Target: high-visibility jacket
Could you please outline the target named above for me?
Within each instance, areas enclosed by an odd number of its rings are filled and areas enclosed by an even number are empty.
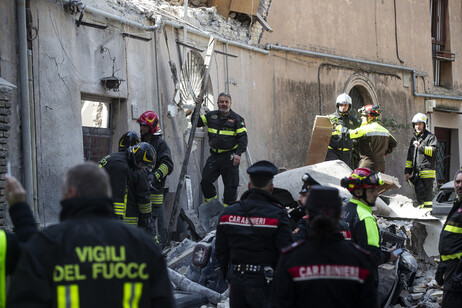
[[[108,155],[101,160],[100,164],[109,174],[112,192],[112,198],[114,202],[114,214],[121,218],[125,223],[136,226],[138,223],[139,214],[146,214],[151,213],[151,206],[149,188],[147,180],[147,176],[145,172],[137,171],[128,160],[128,151],[118,152]]]
[[[436,136],[427,130],[424,130],[422,133],[414,135],[410,142],[407,157],[405,168],[405,174],[412,174],[414,170],[414,172],[419,175],[420,178],[435,178],[435,172],[437,156],[436,150],[437,144],[437,140]],[[416,141],[420,142],[420,146],[416,148],[413,143]]]
[[[147,142],[153,146],[156,152],[156,162],[154,167],[150,174],[151,189],[151,193],[163,194],[163,188],[164,188],[167,175],[171,174],[174,168],[174,164],[172,158],[171,151],[166,141],[162,139],[160,135],[150,135],[148,139],[142,141]],[[142,139],[144,138],[142,135]]]
[[[372,121],[359,127],[359,128],[350,131],[350,138],[354,139],[359,138],[359,151],[361,159],[359,166],[368,168],[376,172],[385,172],[385,161],[384,156],[391,153],[397,145],[396,139],[390,134],[388,130],[375,121]]]
[[[4,230],[0,230],[0,308],[5,308],[6,298],[6,262],[7,242],[6,235]]]
[[[390,252],[381,250],[380,245],[380,235],[378,226],[374,217],[372,214],[372,208],[358,200],[354,199],[350,199],[349,203],[343,208],[341,220],[347,224],[351,235],[351,240],[363,248],[369,251],[376,266],[377,266],[388,261],[390,257]]]
[[[112,200],[107,198],[89,197],[78,197],[62,201],[61,222],[44,230],[34,237],[24,249],[15,273],[7,301],[8,307],[24,308],[45,307],[57,308],[126,307],[140,308],[157,307],[174,307],[174,301],[165,261],[159,249],[149,234],[140,228],[129,226],[112,216]]]
[[[353,148],[353,143],[351,139],[347,135],[342,133],[340,130],[336,129],[339,125],[348,129],[355,129],[360,127],[360,121],[350,114],[341,116],[338,112],[336,112],[329,115],[328,117],[334,127],[331,136],[329,144],[328,149],[338,151],[351,151]]]
[[[448,216],[446,221],[440,234],[439,250],[440,256],[442,261],[453,260],[461,259],[462,253],[462,201],[456,200]]]
[[[231,110],[227,116],[223,116],[217,111],[211,111],[204,115],[200,116],[197,127],[208,126],[208,130],[209,144],[211,152],[214,153],[232,152],[239,156],[246,151],[248,139],[247,136],[247,132],[243,118],[239,115]]]

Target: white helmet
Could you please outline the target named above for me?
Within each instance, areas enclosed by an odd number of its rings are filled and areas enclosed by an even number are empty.
[[[422,113],[417,113],[412,119],[412,123],[422,123],[426,124],[427,122],[427,116]]]
[[[336,108],[338,112],[338,113],[343,115],[348,114],[349,110],[351,110],[352,103],[352,99],[351,98],[348,94],[344,93],[343,93],[339,95],[336,100]],[[339,110],[339,104],[348,104],[349,106],[347,112],[343,112],[342,114]]]

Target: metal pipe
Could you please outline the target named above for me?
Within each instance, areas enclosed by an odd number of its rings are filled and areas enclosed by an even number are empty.
[[[228,52],[229,54],[228,47],[228,43],[225,44],[226,48],[226,71],[227,75],[226,86],[226,93],[230,94],[230,90],[229,85],[230,87],[229,72],[229,61]]]
[[[33,181],[32,158],[31,133],[31,124],[29,98],[29,86],[27,46],[26,8],[25,0],[17,0],[16,3],[17,15],[18,37],[19,61],[20,97],[21,101],[21,124],[23,161],[24,171],[24,185],[26,192],[26,200],[30,205],[34,204],[33,193]],[[35,205],[33,210],[36,210]]]
[[[316,57],[321,58],[325,58],[339,60],[343,61],[369,65],[378,67],[389,68],[409,72],[411,73],[413,81],[413,95],[417,97],[435,98],[439,99],[458,100],[462,100],[462,96],[454,96],[440,95],[421,93],[417,93],[415,73],[415,69],[408,67],[378,62],[358,59],[317,52],[294,48],[271,44],[266,44],[265,47],[268,50],[276,50],[289,52],[303,55]]]
[[[403,59],[402,61],[399,55],[398,35],[397,25],[397,21],[396,4],[396,0],[394,0],[394,12],[395,30],[395,43],[396,55],[401,64],[402,63],[404,63]]]
[[[159,81],[158,62],[158,50],[157,33],[158,32],[154,31],[154,39],[155,59],[155,68],[156,80],[157,96],[159,123],[161,130],[163,130],[163,110],[161,109],[161,105],[160,86]]]

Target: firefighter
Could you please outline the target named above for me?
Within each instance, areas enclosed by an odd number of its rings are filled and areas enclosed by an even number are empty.
[[[337,129],[343,133],[347,133],[351,139],[357,139],[358,137],[360,159],[359,168],[367,168],[372,170],[375,172],[385,172],[385,161],[384,157],[392,152],[397,145],[396,139],[391,135],[387,129],[382,126],[377,122],[377,118],[380,116],[381,110],[378,105],[367,105],[358,110],[361,115],[362,123],[360,127],[354,130],[349,130],[345,127],[337,126]]]
[[[349,129],[356,129],[361,125],[360,121],[352,115],[350,113],[352,106],[352,99],[347,93],[341,93],[336,100],[336,111],[328,116],[333,126],[332,134],[330,140],[326,157],[326,161],[339,159],[341,160],[350,166],[351,164],[353,148],[353,141],[344,133],[336,129],[337,125],[340,125]]]
[[[270,307],[358,307],[378,307],[378,301],[372,273],[373,269],[367,252],[351,242],[346,242],[338,231],[338,223],[342,209],[342,203],[337,189],[323,186],[313,186],[308,197],[306,205],[308,212],[309,227],[307,237],[283,249],[278,265],[271,293]]]
[[[342,211],[342,220],[346,225],[351,236],[351,240],[363,248],[370,252],[374,267],[374,275],[378,285],[378,266],[384,263],[394,261],[399,257],[392,253],[396,248],[392,248],[387,251],[381,249],[380,244],[380,240],[379,229],[376,220],[372,214],[372,208],[375,204],[378,194],[377,187],[384,184],[377,174],[367,168],[358,168],[353,171],[349,177],[346,177],[341,180],[341,186],[345,188],[351,193],[352,197]]]
[[[259,161],[248,168],[247,172],[250,177],[249,189],[241,196],[241,200],[231,204],[225,208],[220,218],[216,234],[215,253],[222,272],[230,284],[230,307],[266,307],[267,300],[269,295],[269,286],[273,276],[273,272],[280,254],[280,250],[292,242],[291,232],[286,211],[271,194],[273,187],[272,180],[278,169],[269,161]]]
[[[201,187],[206,203],[212,199],[217,198],[216,190],[213,184],[221,174],[224,186],[223,206],[226,206],[237,199],[237,190],[239,183],[239,166],[242,153],[246,152],[247,142],[247,132],[243,118],[231,109],[232,102],[230,94],[224,93],[220,93],[218,99],[218,110],[209,112],[200,116],[197,127],[208,126],[208,132],[210,151],[211,155],[208,157],[202,173]]]
[[[26,193],[22,185],[18,182],[16,178],[6,175],[6,193],[8,208],[15,232],[14,234],[0,229],[0,307],[5,307],[6,297],[6,276],[13,274],[22,250],[22,245],[28,241],[31,237],[37,233],[37,227],[30,208],[26,201]]]
[[[421,113],[417,113],[412,120],[412,125],[414,129],[414,136],[412,137],[408,151],[405,169],[405,180],[413,184],[417,198],[418,204],[421,208],[432,208],[433,186],[436,175],[436,154],[437,138],[426,129],[427,117]]]
[[[440,261],[436,272],[435,279],[439,285],[444,286],[442,305],[443,308],[457,308],[461,306],[462,300],[462,226],[462,170],[458,170],[455,175],[454,182],[454,186],[457,197],[448,215],[440,235],[439,245]]]
[[[113,153],[103,158],[100,163],[100,167],[104,168],[109,175],[111,183],[112,192],[112,196],[114,203],[114,214],[124,222],[131,225],[143,227],[146,231],[151,232],[151,204],[149,196],[149,186],[146,174],[140,171],[145,168],[152,168],[156,157],[156,152],[150,144],[143,142],[133,146],[122,152]]]
[[[141,141],[147,142],[153,146],[157,154],[157,158],[152,171],[148,173],[149,181],[151,187],[150,192],[150,197],[152,208],[152,217],[154,222],[157,226],[157,236],[156,236],[162,247],[166,245],[167,237],[167,231],[165,223],[165,214],[163,199],[166,180],[167,176],[172,173],[174,166],[170,149],[166,141],[162,139],[162,133],[158,115],[153,111],[146,111],[141,115],[137,121],[140,126]]]
[[[27,308],[40,307],[174,307],[174,301],[165,261],[159,249],[150,236],[143,230],[129,226],[114,218],[109,177],[104,169],[91,162],[87,162],[70,169],[67,173],[63,189],[64,198],[61,203],[60,223],[44,230],[32,239],[24,250],[17,267],[7,302],[9,307]]]

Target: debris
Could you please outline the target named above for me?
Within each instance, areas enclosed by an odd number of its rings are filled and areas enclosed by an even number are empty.
[[[216,229],[220,215],[224,208],[222,204],[216,199],[211,199],[208,203],[202,204],[199,208],[199,220],[201,225],[206,232],[209,232]]]
[[[183,275],[169,268],[168,269],[169,277],[171,282],[181,290],[200,294],[205,295],[211,303],[216,304],[220,302],[221,300],[225,299],[225,296],[190,280]]]
[[[306,165],[310,165],[320,163],[325,160],[329,143],[332,133],[332,124],[327,116],[323,116],[317,115],[313,127],[311,137],[306,160]]]

